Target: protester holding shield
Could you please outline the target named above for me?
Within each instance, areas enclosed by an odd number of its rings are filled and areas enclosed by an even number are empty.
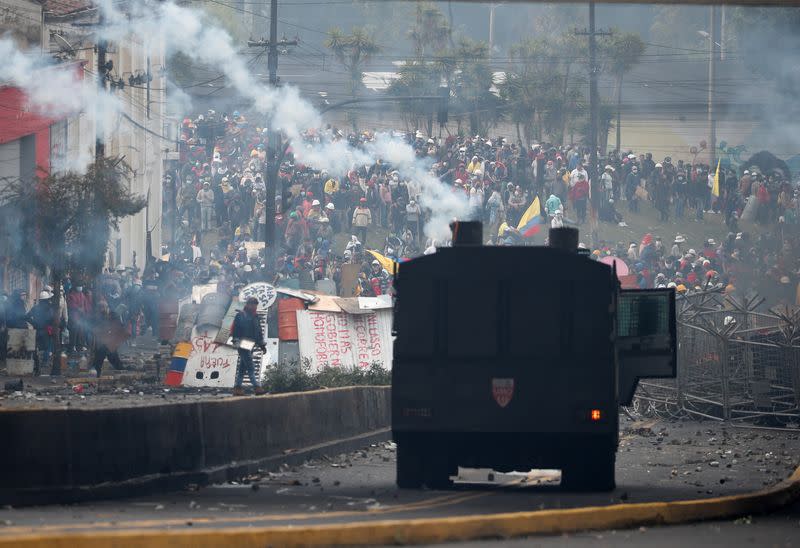
[[[265,394],[265,390],[260,386],[260,382],[255,373],[252,352],[256,346],[266,352],[266,347],[257,311],[259,302],[257,298],[249,297],[243,311],[239,311],[234,318],[231,335],[233,339],[233,344],[238,348],[239,362],[233,392],[234,396],[245,395],[242,385],[245,371],[248,375],[257,395]]]

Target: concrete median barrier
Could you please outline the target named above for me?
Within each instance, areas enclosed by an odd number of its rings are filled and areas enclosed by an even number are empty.
[[[0,504],[16,505],[71,502],[96,498],[142,494],[162,489],[177,489],[191,483],[202,484],[225,480],[261,467],[308,458],[317,454],[347,451],[376,439],[388,439],[390,423],[390,389],[386,387],[350,387],[344,388],[268,396],[109,409],[22,410],[0,412],[0,430],[4,435],[5,451],[0,452]]]

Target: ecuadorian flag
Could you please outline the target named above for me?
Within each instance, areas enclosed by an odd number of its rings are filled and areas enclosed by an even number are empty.
[[[179,342],[175,347],[168,372],[164,383],[169,386],[181,386],[184,372],[188,359],[192,353],[193,347],[191,343],[187,342]]]
[[[389,274],[395,275],[399,267],[399,263],[394,261],[391,259],[374,250],[367,250],[381,265]]]
[[[543,220],[541,216],[541,210],[539,197],[537,196],[522,216],[517,227],[518,231],[525,237],[531,237],[539,233],[542,227]]]

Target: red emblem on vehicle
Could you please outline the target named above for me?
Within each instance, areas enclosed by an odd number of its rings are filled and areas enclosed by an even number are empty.
[[[502,408],[506,407],[512,399],[514,394],[514,378],[492,378],[492,395],[497,404]]]

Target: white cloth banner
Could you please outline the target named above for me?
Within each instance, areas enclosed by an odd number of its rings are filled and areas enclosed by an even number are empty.
[[[318,372],[326,367],[369,368],[374,362],[386,369],[391,369],[393,340],[391,333],[391,310],[382,310],[366,314],[354,315],[343,313],[297,310],[297,316],[300,358],[309,361],[313,372]]]

